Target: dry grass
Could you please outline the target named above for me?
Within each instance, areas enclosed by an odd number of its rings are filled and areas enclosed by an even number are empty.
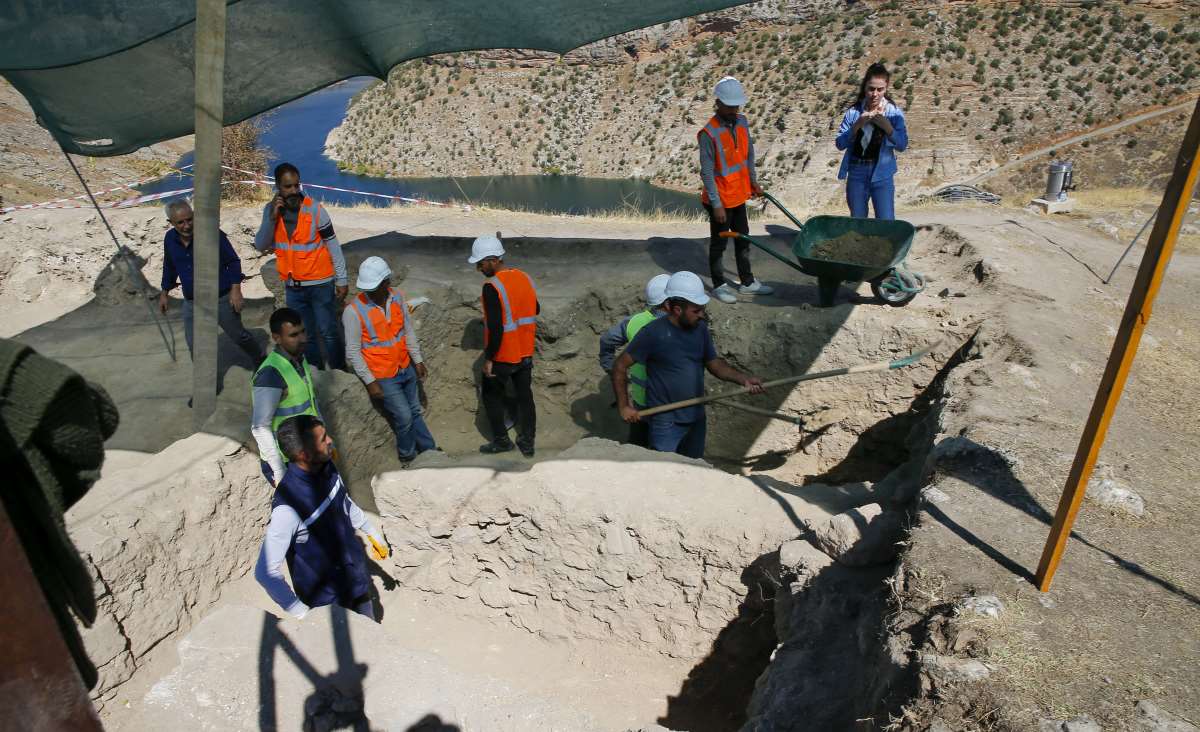
[[[261,137],[269,128],[269,118],[259,117],[223,128],[222,134],[222,160],[225,165],[247,171],[265,171],[267,161],[272,152],[262,144]],[[222,200],[237,202],[260,202],[268,200],[272,195],[268,186],[238,183],[228,183],[222,187]],[[224,181],[235,181],[245,179],[245,174],[226,170],[222,172]]]

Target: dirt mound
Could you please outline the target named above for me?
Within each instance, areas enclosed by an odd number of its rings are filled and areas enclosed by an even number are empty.
[[[157,292],[157,288],[150,285],[141,272],[146,261],[123,246],[98,275],[94,285],[95,299],[98,303],[106,305],[117,305],[151,297]]]
[[[715,471],[702,464],[590,438],[552,460],[539,463],[526,473],[497,474],[489,469],[442,466],[381,475],[374,484],[376,498],[398,561],[408,574],[405,583],[486,616],[503,615],[518,626],[547,637],[617,641],[686,658],[700,657],[720,630],[737,617],[739,604],[769,578],[744,574],[746,569],[800,531],[796,517],[819,517],[825,512],[796,497],[772,494],[747,479]]]

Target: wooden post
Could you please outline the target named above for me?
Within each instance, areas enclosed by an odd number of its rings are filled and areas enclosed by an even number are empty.
[[[223,81],[225,54],[226,0],[196,0],[195,80],[194,241],[193,304],[194,308],[193,341],[193,425],[198,429],[216,409],[218,330],[219,225],[221,182],[221,145],[223,122]]]
[[[82,680],[17,535],[2,504],[0,504],[0,646],[3,650],[3,661],[0,665],[0,729],[36,732],[99,732],[103,729]]]
[[[1036,585],[1043,593],[1048,590],[1063,553],[1112,417],[1120,398],[1144,329],[1152,314],[1152,308],[1200,173],[1200,100],[1198,100],[1178,155],[1174,171],[1163,197],[1158,216],[1137,275],[1104,373],[1089,416],[1037,570]]]

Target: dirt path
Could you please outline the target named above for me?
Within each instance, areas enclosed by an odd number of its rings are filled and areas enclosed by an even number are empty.
[[[1192,110],[1195,106],[1195,99],[1183,103],[1133,116],[1117,123],[1094,129],[1088,132],[1061,140],[1052,145],[1046,146],[1020,156],[1000,166],[980,174],[966,181],[965,185],[975,185],[1005,171],[1011,170],[1060,148],[1105,136],[1134,125],[1139,124],[1169,114]]]

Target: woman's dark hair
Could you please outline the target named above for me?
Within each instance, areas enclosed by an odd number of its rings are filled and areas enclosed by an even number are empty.
[[[871,78],[882,78],[890,84],[890,80],[891,74],[883,64],[877,62],[871,64],[867,69],[861,82],[857,97],[854,102],[855,107],[860,105],[865,97],[867,84]],[[885,93],[885,98],[894,104],[894,101],[889,93]]]

